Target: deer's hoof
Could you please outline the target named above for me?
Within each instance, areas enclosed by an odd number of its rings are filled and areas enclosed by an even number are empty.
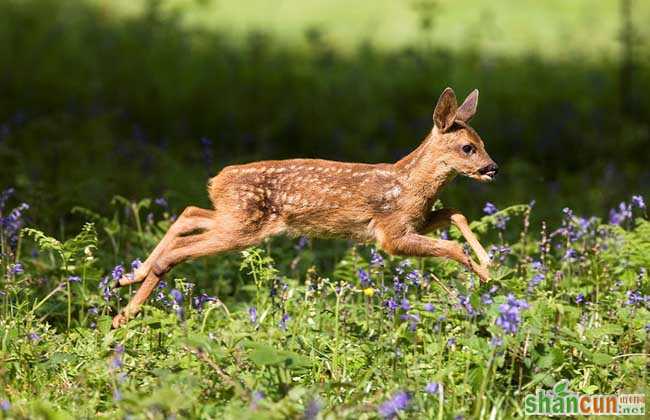
[[[113,318],[112,323],[112,328],[115,329],[119,328],[125,325],[128,321],[127,317],[124,314],[120,313]]]

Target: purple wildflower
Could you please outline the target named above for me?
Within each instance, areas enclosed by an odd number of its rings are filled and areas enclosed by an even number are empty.
[[[452,337],[447,340],[447,345],[448,347],[452,347],[456,345],[456,339],[453,337]]]
[[[396,266],[395,271],[398,275],[405,275],[403,274],[407,271],[405,270],[411,266],[411,264],[409,260],[403,260]]]
[[[81,277],[72,275],[74,276],[68,276],[68,282],[73,283],[80,283],[81,281]]]
[[[309,238],[305,236],[300,236],[300,237],[298,240],[298,241],[294,247],[296,251],[301,251],[306,248],[309,244]]]
[[[303,415],[304,420],[315,420],[322,408],[322,403],[316,398],[312,398],[309,402],[305,408],[304,413],[304,417]]]
[[[37,342],[41,340],[41,336],[38,334],[34,332],[30,332],[28,335],[28,339],[33,342]]]
[[[116,370],[120,369],[123,365],[123,361],[122,358],[125,350],[123,344],[119,344],[115,346],[114,355],[109,365],[111,370]]]
[[[424,310],[427,312],[433,312],[435,309],[433,304],[429,303],[425,303],[424,306]]]
[[[401,301],[400,307],[405,311],[407,311],[411,309],[411,307],[410,303],[407,298],[403,298]]]
[[[5,412],[10,410],[11,408],[11,404],[8,400],[4,399],[5,400],[0,400],[0,409]]]
[[[265,398],[265,394],[261,391],[254,391],[251,396],[251,408],[252,410],[256,410],[258,406],[259,402],[260,402]]]
[[[252,324],[255,325],[257,324],[257,311],[256,307],[250,307],[248,310],[249,317]]]
[[[526,309],[529,307],[528,303],[524,300],[519,300],[515,298],[513,294],[509,294],[507,297],[506,303],[500,305],[499,310],[500,314],[496,321],[496,325],[500,326],[506,333],[513,334],[517,332],[519,324],[521,323],[521,310]]]
[[[575,303],[579,305],[584,303],[585,301],[585,296],[583,293],[579,293],[575,299]]]
[[[384,301],[383,306],[386,307],[387,311],[392,314],[399,306],[399,305],[394,299],[390,298],[388,300]]]
[[[136,259],[131,262],[131,266],[132,270],[135,270],[139,268],[142,264],[142,262],[138,259]]]
[[[495,347],[501,347],[503,344],[503,338],[499,336],[492,336],[491,340],[490,341],[490,346]]]
[[[163,197],[159,197],[154,200],[154,202],[155,204],[165,209],[169,208],[168,207],[168,203],[167,200]]]
[[[420,320],[420,319],[419,315],[406,313],[400,316],[400,319],[404,321],[408,321],[409,323],[409,327],[411,331],[415,331]]]
[[[6,217],[0,217],[0,229],[4,230],[4,235],[8,240],[12,248],[16,246],[19,233],[23,225],[23,212],[29,209],[29,205],[25,203],[21,203],[18,207],[14,208]],[[2,210],[0,207],[0,214]]]
[[[415,287],[419,286],[421,276],[419,271],[417,270],[412,270],[406,275],[406,279],[410,281]]]
[[[113,280],[118,281],[123,277],[125,273],[124,268],[121,264],[118,264],[118,265],[114,267],[111,273]]]
[[[645,327],[646,333],[650,334],[650,323],[647,323]]]
[[[207,302],[216,302],[218,298],[209,295],[205,293],[201,293],[200,295],[193,297],[193,307],[199,311],[201,311]]]
[[[108,302],[111,298],[113,296],[113,292],[109,283],[110,283],[110,278],[109,276],[105,276],[99,283],[99,287],[102,292],[103,297],[106,302]]]
[[[176,289],[172,289],[170,292],[170,295],[174,301],[177,305],[182,305],[184,297],[183,295],[180,291]]]
[[[424,391],[429,394],[438,394],[441,389],[441,387],[439,383],[431,382],[426,385]]]
[[[528,284],[528,291],[531,292],[545,279],[544,275],[540,273],[535,273],[531,279]]]
[[[357,272],[357,276],[360,282],[362,288],[366,288],[370,286],[371,283],[369,273],[364,269],[359,269]]]
[[[387,401],[382,404],[378,407],[378,412],[380,416],[386,419],[392,419],[397,417],[398,413],[407,409],[409,404],[411,400],[411,396],[406,392],[402,391],[398,391]]]
[[[16,263],[12,265],[9,270],[12,275],[19,275],[23,273],[24,271],[24,269],[21,263]]]
[[[644,199],[641,195],[634,195],[631,200],[633,205],[641,209],[645,209],[646,207],[646,205]]]
[[[472,305],[468,296],[460,295],[460,293],[458,297],[459,299],[459,304],[463,307],[464,307],[468,314],[468,315],[473,316],[477,314]]]
[[[611,209],[609,213],[609,220],[610,224],[621,225],[625,221],[632,218],[632,206],[622,201],[619,205],[618,209]]]
[[[639,305],[645,302],[650,300],[650,296],[645,296],[639,291],[628,291],[626,292],[627,300],[625,303],[627,305]]]
[[[383,257],[376,249],[372,248],[370,251],[371,255],[370,260],[371,266],[376,267],[383,267],[384,263],[384,259]]]
[[[504,230],[506,229],[507,222],[511,219],[507,216],[498,216],[497,215],[495,224],[498,229],[503,231]]]
[[[568,248],[565,253],[562,259],[569,262],[572,262],[577,260],[579,256],[577,251],[576,250],[572,248]]]
[[[484,205],[483,211],[485,214],[490,215],[495,214],[497,211],[498,213],[498,209],[493,203],[489,202],[486,202],[485,207]]]
[[[284,313],[281,318],[280,322],[279,323],[279,328],[284,331],[288,330],[287,329],[287,323],[291,318],[288,313]]]

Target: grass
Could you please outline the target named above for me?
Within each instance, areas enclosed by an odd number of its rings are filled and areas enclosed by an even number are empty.
[[[599,394],[647,391],[650,344],[650,286],[647,269],[650,265],[650,222],[640,200],[611,216],[613,224],[564,212],[561,225],[544,227],[540,232],[530,232],[528,221],[534,206],[516,205],[475,220],[472,227],[489,246],[495,262],[492,282],[483,285],[456,264],[439,259],[392,259],[367,247],[277,239],[235,255],[223,255],[178,266],[155,292],[142,315],[120,330],[110,330],[111,315],[122,306],[135,289],[113,290],[110,278],[130,269],[132,260],[143,258],[170,225],[173,213],[162,200],[133,202],[117,197],[112,217],[74,209],[89,221],[75,237],[56,239],[25,225],[30,210],[9,211],[18,203],[0,202],[2,252],[0,286],[0,418],[126,417],[133,418],[370,418],[397,416],[401,418],[508,418],[523,416],[523,396],[566,379],[572,392]]]
[[[167,0],[163,2],[164,10],[178,10],[187,26],[222,30],[236,37],[243,38],[252,30],[268,33],[288,44],[305,46],[306,32],[316,29],[325,34],[325,39],[337,48],[350,51],[367,40],[380,48],[391,49],[422,43],[424,33],[430,42],[456,50],[466,48],[470,45],[479,47],[484,53],[502,55],[535,54],[549,58],[571,58],[578,54],[586,57],[599,58],[619,55],[619,40],[621,2],[578,0],[570,1],[552,0],[541,2],[532,0],[518,1],[501,0],[486,2],[471,0],[448,1],[388,0],[369,0],[352,2],[340,0],[316,1],[284,0],[273,2],[262,0],[251,0],[243,2],[219,1]],[[138,14],[147,2],[123,0],[114,1],[94,0],[117,16]],[[650,16],[650,6],[644,2],[632,2],[632,20],[638,29],[638,36],[643,37],[648,35],[646,22]]]

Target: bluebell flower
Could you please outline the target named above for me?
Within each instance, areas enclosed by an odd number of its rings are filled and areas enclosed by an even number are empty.
[[[499,305],[499,316],[497,317],[496,324],[500,327],[507,333],[512,334],[516,333],[521,322],[521,310],[527,309],[529,306],[525,300],[519,300],[515,298],[513,294],[508,294],[506,303]]]
[[[114,355],[109,365],[111,370],[116,370],[121,368],[123,364],[122,357],[123,359],[124,350],[124,346],[121,344],[117,344],[114,350]]]
[[[0,409],[5,412],[10,410],[11,408],[11,404],[8,400],[4,399],[2,400],[0,400]]]
[[[33,342],[37,342],[41,340],[41,336],[38,334],[34,332],[30,332],[28,335],[29,340]]]
[[[251,396],[251,409],[256,410],[259,402],[260,402],[265,398],[265,394],[261,391],[254,391]]]
[[[113,280],[118,281],[123,277],[125,273],[124,268],[121,264],[118,264],[118,265],[114,267],[111,273]]]
[[[496,220],[495,224],[498,229],[503,231],[504,230],[506,229],[507,223],[510,219],[508,216],[496,216]]]
[[[484,205],[483,211],[485,214],[490,215],[495,214],[497,211],[498,213],[498,209],[493,203],[489,202],[486,202],[485,207]]]
[[[322,403],[316,398],[312,398],[309,402],[305,408],[303,415],[303,420],[315,420],[322,408]]]
[[[365,288],[369,287],[371,283],[369,273],[364,269],[360,268],[357,272],[357,276],[360,282],[361,288]]]
[[[625,303],[627,305],[639,305],[650,300],[650,296],[645,296],[639,291],[628,291],[626,292],[627,300]]]
[[[407,268],[408,269],[411,265],[411,264],[409,260],[402,260],[395,268],[395,272],[400,276],[405,274]]]
[[[378,412],[380,416],[386,419],[392,419],[397,417],[398,413],[407,409],[411,401],[411,397],[408,393],[403,391],[399,391],[393,395],[390,399],[382,404],[378,408]]]
[[[309,238],[305,236],[300,236],[295,246],[294,247],[296,251],[301,251],[306,248],[309,244]]]
[[[433,312],[435,309],[433,304],[429,303],[425,303],[424,306],[424,310],[427,312]]]
[[[411,309],[411,307],[410,303],[407,298],[403,298],[401,301],[401,302],[400,306],[402,310],[407,311]]]
[[[431,382],[425,386],[425,387],[424,391],[429,394],[436,394],[440,392],[441,387],[439,383]]]
[[[68,282],[73,283],[80,283],[81,281],[81,277],[73,275],[68,277]]]
[[[178,290],[177,289],[173,289],[170,291],[170,295],[176,304],[181,305],[183,302],[184,297],[182,293]]]
[[[409,327],[411,331],[415,331],[420,320],[420,318],[418,314],[413,314],[405,313],[407,314],[402,314],[400,317],[401,320],[410,322],[409,323]]]
[[[394,313],[395,311],[399,306],[399,305],[394,299],[390,298],[383,302],[383,306],[386,308],[389,313]]]
[[[646,207],[646,205],[644,199],[641,195],[634,195],[631,200],[633,205],[641,209],[645,209]]]
[[[503,345],[503,341],[502,337],[498,336],[492,336],[491,340],[490,341],[490,346],[495,347],[500,347]]]
[[[370,260],[371,266],[376,267],[383,267],[384,263],[384,259],[382,256],[376,249],[372,248],[370,251],[371,255]]]
[[[620,225],[627,220],[633,217],[632,213],[632,209],[631,205],[624,203],[626,202],[620,202],[618,209],[611,209],[609,213],[609,220],[610,224]]]
[[[456,345],[456,339],[453,337],[452,337],[447,340],[447,347],[452,347]]]
[[[196,310],[201,311],[207,302],[216,302],[217,298],[209,295],[205,293],[201,293],[200,295],[193,297],[193,305]]]
[[[583,304],[585,301],[585,295],[583,293],[579,293],[575,299],[575,303],[578,304]]]
[[[573,262],[577,260],[579,256],[578,252],[573,248],[568,248],[565,253],[562,259],[569,262]]]
[[[9,270],[11,274],[15,275],[19,275],[23,273],[24,271],[24,269],[21,263],[16,263],[12,265],[11,265]]]
[[[121,392],[118,388],[114,388],[113,391],[113,400],[116,401],[121,401],[123,397]]]
[[[472,305],[468,296],[460,295],[460,293],[458,297],[459,299],[459,304],[465,309],[468,314],[468,315],[473,316],[477,314]]]
[[[110,285],[110,278],[109,276],[105,276],[99,283],[99,287],[102,293],[104,299],[107,303],[110,300],[113,295],[113,291]]]
[[[249,317],[252,324],[255,325],[257,324],[257,311],[256,307],[250,307],[248,310]]]
[[[287,329],[287,324],[288,322],[291,318],[288,313],[284,313],[281,318],[280,322],[279,323],[279,328],[286,332]]]
[[[154,202],[155,204],[165,209],[169,208],[168,207],[168,203],[167,200],[163,197],[159,197],[154,200]]]
[[[420,280],[420,272],[417,270],[412,270],[406,275],[406,279],[410,281],[415,287],[419,286]]]

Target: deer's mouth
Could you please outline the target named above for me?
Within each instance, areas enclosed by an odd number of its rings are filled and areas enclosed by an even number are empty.
[[[479,177],[478,177],[481,181],[488,182],[493,181],[496,176],[498,172],[498,166],[494,163],[487,165],[479,170],[478,173]]]

